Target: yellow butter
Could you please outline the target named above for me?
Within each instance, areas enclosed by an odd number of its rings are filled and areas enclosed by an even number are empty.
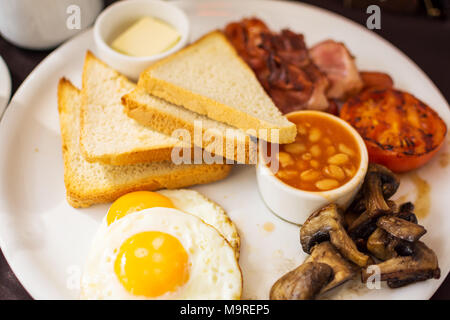
[[[138,57],[149,56],[162,53],[175,45],[180,39],[180,35],[175,28],[160,20],[150,17],[146,17],[139,20],[121,34],[112,42],[111,47],[115,50],[128,55]]]

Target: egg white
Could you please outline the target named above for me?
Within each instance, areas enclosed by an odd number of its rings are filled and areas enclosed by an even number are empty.
[[[174,292],[165,294],[155,299],[239,299],[242,291],[242,276],[234,250],[215,228],[207,224],[197,217],[175,209],[165,208],[153,208],[130,214],[116,221],[106,228],[100,230],[95,239],[87,261],[81,283],[81,299],[146,299],[142,296],[136,296],[127,291],[120,282],[114,271],[114,263],[122,243],[135,234],[147,231],[156,231],[168,233],[179,240],[188,254],[189,258],[189,280]]]
[[[161,190],[156,193],[158,193],[169,198],[177,209],[194,215],[202,219],[203,221],[217,229],[222,235],[231,245],[234,249],[237,257],[239,257],[240,245],[240,238],[235,224],[232,222],[223,208],[200,193],[194,190],[182,189],[176,190]]]
[[[182,189],[176,189],[172,190],[161,190],[156,192],[170,199],[176,208],[177,209],[196,216],[203,220],[203,221],[217,229],[222,236],[229,242],[235,251],[237,259],[239,258],[240,246],[240,237],[234,223],[232,222],[223,208],[200,193],[194,190]],[[100,225],[93,242],[92,246],[95,246],[97,239],[101,239],[108,228],[107,215],[105,215]]]

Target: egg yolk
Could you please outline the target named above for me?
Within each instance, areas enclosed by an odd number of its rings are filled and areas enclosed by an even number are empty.
[[[108,211],[106,219],[107,219],[107,224],[109,225],[115,221],[120,219],[128,214],[150,208],[156,207],[160,207],[175,208],[175,207],[170,199],[160,194],[154,192],[146,191],[139,191],[126,194],[119,198],[113,203]]]
[[[132,294],[152,298],[157,297],[169,292],[174,292],[179,287],[185,284],[189,278],[188,254],[178,239],[169,234],[157,231],[150,231],[136,234],[125,241],[121,246],[115,261],[114,269],[117,276],[124,287]]]

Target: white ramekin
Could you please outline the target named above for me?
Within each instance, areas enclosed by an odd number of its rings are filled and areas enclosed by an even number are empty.
[[[264,155],[266,152],[262,143],[260,142],[258,157],[258,163],[256,167],[257,182],[260,194],[263,200],[269,209],[279,217],[287,221],[297,224],[303,224],[312,212],[330,203],[336,203],[343,209],[347,208],[360,188],[364,180],[368,166],[368,153],[364,142],[360,135],[345,121],[337,117],[327,113],[318,111],[299,111],[288,114],[289,115],[301,113],[309,113],[320,114],[320,116],[326,117],[338,122],[342,125],[355,137],[360,151],[361,159],[359,167],[354,177],[349,181],[340,187],[332,190],[320,192],[303,191],[290,186],[276,177],[264,162]]]
[[[101,13],[95,22],[94,31],[94,38],[97,48],[97,54],[99,58],[126,76],[133,80],[137,80],[141,72],[146,68],[155,62],[177,51],[187,44],[189,37],[189,30],[190,28],[188,16],[180,9],[172,4],[158,0],[129,0],[117,2],[110,6]],[[111,42],[122,32],[140,17],[151,16],[166,22],[176,28],[180,35],[180,39],[176,45],[163,53],[146,57],[134,57],[123,54],[116,51],[110,47]]]

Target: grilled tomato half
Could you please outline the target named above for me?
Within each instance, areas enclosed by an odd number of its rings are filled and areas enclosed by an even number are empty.
[[[341,109],[340,116],[354,127],[364,139],[368,150],[370,161],[383,165],[396,172],[405,172],[420,167],[429,161],[442,145],[447,131],[446,125],[436,112],[411,94],[389,88],[381,90],[366,90],[348,100]]]

